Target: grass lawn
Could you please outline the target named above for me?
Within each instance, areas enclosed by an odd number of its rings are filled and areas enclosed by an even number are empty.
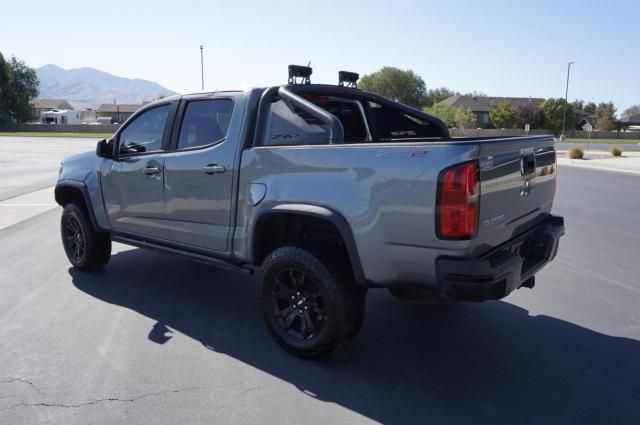
[[[108,138],[112,136],[112,133],[68,133],[62,132],[58,133],[54,132],[0,132],[0,136],[6,136],[29,137],[69,137],[92,138]]]
[[[597,139],[575,138],[567,138],[563,143],[597,143],[620,144],[636,144],[640,143],[640,139],[631,140],[629,139],[614,139],[616,138],[608,139]]]

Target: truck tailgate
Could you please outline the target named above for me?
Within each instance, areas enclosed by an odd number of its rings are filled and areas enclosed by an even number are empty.
[[[489,248],[499,245],[531,227],[543,219],[550,213],[555,192],[557,170],[555,156],[554,139],[550,136],[529,137],[486,140],[480,142],[479,158],[480,174],[480,201],[478,231],[478,241],[482,246]]]

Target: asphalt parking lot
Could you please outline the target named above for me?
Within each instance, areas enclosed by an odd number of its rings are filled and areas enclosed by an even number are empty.
[[[364,328],[349,349],[321,362],[307,362],[287,354],[272,341],[257,313],[255,280],[211,267],[116,244],[110,263],[102,273],[84,274],[70,268],[58,239],[60,209],[52,205],[44,211],[30,209],[22,220],[0,229],[0,424],[214,424],[372,424],[638,424],[640,420],[640,223],[640,176],[561,166],[554,210],[566,218],[567,235],[562,239],[558,258],[538,275],[536,289],[520,289],[502,301],[437,307],[403,304],[381,290],[369,291]],[[95,140],[0,138],[0,202],[54,185],[61,155],[95,148]]]

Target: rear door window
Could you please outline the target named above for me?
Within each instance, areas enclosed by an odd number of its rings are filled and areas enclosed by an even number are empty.
[[[186,106],[179,134],[178,143],[178,149],[185,149],[196,148],[213,144],[221,141],[226,137],[230,122],[233,110],[233,101],[230,99],[208,99],[204,100],[199,100],[189,101]]]

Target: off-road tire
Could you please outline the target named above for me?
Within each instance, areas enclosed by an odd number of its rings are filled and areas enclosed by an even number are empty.
[[[106,265],[110,258],[111,252],[111,239],[109,234],[96,232],[85,210],[72,202],[64,206],[61,221],[61,238],[66,255],[73,267],[79,270],[86,271],[96,271],[101,269]]]
[[[260,312],[267,327],[275,340],[288,351],[303,358],[315,359],[329,355],[354,338],[361,326],[364,314],[365,291],[355,286],[353,279],[322,261],[316,256],[304,248],[288,246],[276,249],[268,255],[261,267],[258,294]],[[317,331],[305,336],[305,331],[309,332],[310,326],[305,326],[301,323],[309,321],[311,316],[314,320],[314,327]],[[310,307],[309,316],[305,316],[305,307]],[[299,332],[293,328],[301,327]],[[321,310],[322,314],[313,314]],[[287,276],[292,276],[286,283]],[[299,291],[295,288],[304,288]],[[282,315],[287,312],[286,317]]]

